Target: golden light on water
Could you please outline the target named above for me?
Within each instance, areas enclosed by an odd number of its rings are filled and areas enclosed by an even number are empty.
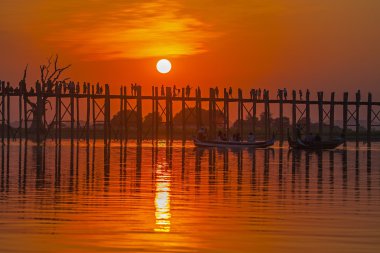
[[[167,170],[167,166],[162,164],[158,164],[157,167],[155,185],[156,183],[155,204],[155,208],[156,228],[153,230],[156,232],[170,232],[170,225],[171,225],[170,221],[171,217],[170,202],[171,178],[170,172]]]

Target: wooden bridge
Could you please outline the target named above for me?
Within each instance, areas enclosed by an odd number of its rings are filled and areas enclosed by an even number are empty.
[[[118,139],[122,144],[131,138],[135,138],[139,144],[144,139],[158,140],[160,129],[164,128],[165,136],[168,141],[174,138],[174,127],[178,130],[182,139],[189,139],[189,119],[194,116],[196,120],[196,128],[207,127],[209,136],[215,138],[219,130],[224,131],[229,139],[231,132],[231,121],[230,116],[232,108],[237,108],[237,120],[234,125],[234,131],[243,136],[249,132],[257,133],[257,121],[258,105],[263,106],[263,135],[268,139],[272,134],[273,128],[270,115],[275,105],[278,109],[278,116],[277,136],[281,143],[286,139],[286,128],[290,126],[292,134],[296,134],[296,125],[302,122],[305,132],[311,132],[311,107],[317,108],[319,134],[333,137],[336,124],[336,113],[337,107],[341,107],[342,113],[341,118],[343,135],[347,134],[348,129],[353,129],[353,135],[357,142],[364,138],[370,143],[373,138],[373,128],[380,125],[380,102],[372,101],[372,94],[368,93],[365,99],[358,90],[354,100],[349,100],[349,94],[344,92],[342,101],[336,100],[334,91],[326,100],[324,92],[317,92],[317,100],[310,100],[310,91],[306,92],[304,99],[297,98],[297,92],[293,90],[290,97],[285,97],[282,91],[278,93],[276,99],[270,98],[269,91],[264,91],[262,95],[251,91],[250,98],[245,98],[241,89],[237,89],[237,96],[231,97],[231,90],[224,89],[221,97],[218,89],[210,88],[208,96],[202,96],[200,88],[195,89],[195,95],[191,96],[188,88],[182,88],[179,92],[171,87],[157,87],[153,86],[150,95],[143,95],[141,86],[132,86],[129,95],[126,86],[121,86],[119,94],[110,94],[109,84],[104,86],[104,91],[99,85],[67,83],[61,82],[53,84],[42,85],[38,81],[33,88],[27,89],[23,80],[16,88],[2,81],[0,93],[1,133],[2,142],[13,139],[33,139],[38,143],[48,138],[52,138],[59,142],[64,138],[90,141],[98,138],[100,133],[105,144],[109,144],[112,139]],[[133,121],[127,113],[121,113],[119,124],[115,126],[111,125],[111,104],[118,103],[120,112],[132,111],[136,117]],[[148,130],[144,134],[143,127],[143,106],[148,105],[152,107],[147,109],[152,113]],[[173,115],[173,104],[182,109],[181,126],[174,126]],[[366,123],[364,136],[361,130],[360,112],[364,106],[366,113]],[[285,125],[284,107],[291,108],[289,125]],[[208,112],[207,126],[203,121],[202,112],[205,108]],[[48,120],[46,109],[49,105],[51,109],[52,120]],[[11,127],[11,120],[18,120],[18,127]],[[244,114],[249,120],[249,130],[245,125]],[[70,123],[68,129],[62,126],[66,123]],[[134,135],[129,134],[132,127]]]

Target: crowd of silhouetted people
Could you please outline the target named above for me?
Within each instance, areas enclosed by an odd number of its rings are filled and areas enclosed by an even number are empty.
[[[87,83],[83,83],[82,90],[80,83],[68,82],[61,82],[54,84],[52,82],[49,82],[41,84],[41,92],[45,94],[55,94],[57,86],[62,85],[62,91],[61,89],[62,94],[84,94],[91,93],[90,87]],[[20,95],[25,93],[28,95],[35,95],[36,91],[34,87],[30,87],[29,89],[22,90],[23,88],[16,87],[14,88],[8,84],[4,88],[4,91],[1,85],[0,88],[0,93],[4,94],[15,95]],[[94,87],[94,94],[100,95],[103,94],[103,86],[98,83]]]
[[[84,83],[81,86],[79,83],[69,82],[58,82],[54,84],[52,82],[49,82],[41,84],[41,92],[45,94],[55,94],[57,86],[61,85],[62,89],[60,94],[86,94],[93,93],[96,95],[100,95],[104,94],[103,86],[98,83],[94,86],[90,86],[88,83]],[[25,87],[25,91],[20,93],[20,88],[18,87],[14,88],[8,84],[4,86],[4,90],[2,90],[2,86],[0,84],[0,93],[4,94],[17,95],[23,94],[24,92],[28,95],[36,95],[35,87],[31,87],[27,90]],[[174,85],[171,91],[171,96],[176,97],[181,95],[181,89]],[[131,83],[131,89],[130,94],[133,96],[137,96],[137,93],[139,85],[135,83]],[[187,85],[182,92],[186,93],[183,95],[188,98],[191,96],[191,92],[192,88],[190,85]],[[161,87],[161,96],[166,96],[166,88],[163,84]]]
[[[78,83],[70,82],[57,82],[54,84],[49,81],[48,82],[41,84],[42,93],[53,94],[56,92],[56,88],[60,85],[62,86],[61,94],[91,94],[100,95],[104,94],[103,86],[98,83],[94,86],[90,86],[87,82],[82,85]],[[187,85],[182,89],[175,85],[171,87],[171,97],[177,97],[182,95],[188,99],[191,95],[193,87]],[[259,100],[264,99],[269,99],[269,90],[265,89],[257,88],[259,89],[250,89],[250,98]],[[19,95],[22,88],[16,87],[14,88],[7,83],[7,85],[4,85],[4,92],[0,85],[0,93],[15,95]],[[288,100],[288,92],[286,88],[277,90],[277,99]],[[131,83],[131,95],[136,97],[139,85],[135,83]],[[30,87],[29,89],[24,92],[28,95],[36,95],[35,87]],[[170,95],[166,93],[166,87],[168,86],[161,85],[161,90],[160,95],[163,96]],[[233,98],[233,88],[230,86],[226,91],[229,98]],[[215,97],[219,99],[219,89],[217,86],[213,88]],[[304,100],[304,95],[302,90],[298,90],[298,96],[300,100]],[[307,98],[311,92],[307,89],[305,93]],[[199,86],[195,89],[199,90],[201,88]]]
[[[4,86],[4,91],[1,85],[0,88],[0,93],[9,94],[19,95],[20,94],[20,90],[19,87],[14,88],[8,84],[7,86]]]
[[[181,91],[182,89],[177,87],[175,84],[173,87],[172,85],[171,95],[172,97],[176,97],[181,96]],[[183,95],[187,98],[189,98],[191,95],[192,86],[188,85],[183,89],[184,94]],[[169,95],[170,94],[166,94],[166,86],[162,85],[161,86],[161,91],[160,95],[163,96]],[[198,85],[198,89],[200,89],[199,87]]]

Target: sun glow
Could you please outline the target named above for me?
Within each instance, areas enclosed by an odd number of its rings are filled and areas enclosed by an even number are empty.
[[[169,72],[170,72],[172,66],[171,65],[170,61],[166,59],[162,59],[158,61],[156,65],[157,71],[163,74],[165,74]]]

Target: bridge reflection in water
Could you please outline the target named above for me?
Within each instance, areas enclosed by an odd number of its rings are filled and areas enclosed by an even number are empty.
[[[380,246],[377,237],[380,230],[380,171],[379,145],[356,147],[355,142],[340,150],[316,152],[292,151],[276,146],[272,149],[253,150],[201,149],[175,142],[168,146],[164,143],[122,146],[115,144],[107,147],[90,145],[80,142],[67,141],[59,145],[48,142],[40,146],[24,142],[1,145],[0,220],[0,235],[0,251],[14,250],[24,252],[28,247],[36,249],[40,252],[48,252],[49,247],[68,247],[81,248],[80,252],[90,252],[95,249],[151,251],[155,249],[191,251],[204,249],[215,250],[223,249],[250,252],[255,249],[281,249],[285,251],[300,252],[312,246],[317,249],[328,247],[353,252],[359,249],[369,251]],[[20,238],[18,232],[20,228],[26,236]],[[82,236],[80,241],[74,239],[78,233]],[[321,234],[330,240],[321,241]],[[35,234],[33,241],[25,239]],[[57,234],[55,238],[50,237],[51,232]],[[362,225],[358,229],[357,221]],[[359,230],[362,236],[356,236]]]

